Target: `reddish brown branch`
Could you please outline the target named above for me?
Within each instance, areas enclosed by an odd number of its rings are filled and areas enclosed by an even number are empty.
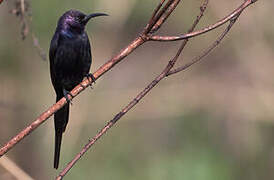
[[[229,21],[236,16],[242,11],[246,8],[253,3],[257,1],[258,0],[247,0],[235,10],[231,13],[229,15],[213,24],[208,26],[205,28],[201,30],[196,31],[177,36],[156,36],[158,35],[151,36],[150,35],[149,40],[156,41],[175,41],[190,38],[203,34],[216,28],[217,28],[222,25]]]
[[[154,23],[150,24],[150,25],[147,30],[148,31],[144,33],[146,33],[150,32],[154,25],[158,23],[156,22],[159,21],[159,20],[167,10],[169,7],[174,1],[175,0],[169,0],[166,4],[161,10],[158,14],[156,14],[152,22]],[[178,2],[177,0],[176,2]]]
[[[151,18],[150,18],[149,22],[145,28],[144,27],[144,32],[142,33],[146,34],[150,31],[153,25],[154,24],[155,24],[157,20],[158,20],[156,16],[162,6],[165,1],[166,0],[161,0],[161,1],[157,6],[154,11]]]
[[[163,15],[161,15],[156,23],[151,30],[151,33],[153,33],[157,31],[166,20],[174,10],[180,2],[180,0],[176,0],[178,1],[175,1],[167,7],[166,8],[165,6],[166,10]]]
[[[67,103],[65,98],[63,98],[49,108],[43,113],[32,123],[27,127],[15,136],[3,146],[0,150],[0,157],[6,153],[19,142],[44,122],[57,111],[61,108]],[[103,65],[93,74],[96,80],[112,68],[123,59],[127,56],[138,47],[144,43],[147,39],[145,34],[142,34],[134,40],[127,46],[123,49],[115,56]],[[73,97],[69,96],[70,101],[72,99],[80,93],[90,85],[91,85],[91,81],[87,79],[85,79],[77,86],[70,92],[72,96]],[[180,1],[178,0],[174,0],[174,2]]]
[[[185,39],[182,43],[174,58],[170,60],[168,64],[165,68],[160,75],[159,75],[141,92],[124,108],[110,121],[107,124],[102,130],[97,133],[93,139],[82,149],[80,153],[78,153],[59,175],[57,178],[59,180],[63,178],[66,174],[81,157],[92,145],[94,145],[97,140],[103,135],[121,118],[141,100],[149,92],[164,78],[168,76],[181,53],[188,41],[188,39]],[[200,56],[199,55],[199,60],[201,59],[220,43],[220,42],[229,31],[236,21],[239,16],[241,12],[239,12],[236,17],[230,19],[230,23],[223,33],[221,35],[213,45],[204,53]],[[188,32],[189,32],[193,31],[195,27],[198,23],[203,15],[203,13],[208,3],[208,0],[205,0],[203,5],[202,5],[200,9],[201,11],[200,15],[198,16],[192,27]],[[191,66],[190,64],[189,66],[185,67],[185,69]],[[176,73],[175,71],[173,74]],[[192,63],[193,64],[196,62]]]
[[[180,2],[182,0],[169,0],[161,10],[158,8],[162,6],[164,1],[162,0],[159,4],[158,6],[154,11],[153,15],[149,22],[150,22],[145,28],[143,32],[143,34],[146,36],[143,38],[147,39],[149,39],[148,38],[147,34],[151,34],[157,31],[160,27],[174,10]]]
[[[213,25],[207,27],[209,28],[201,31],[191,32],[182,36],[173,36],[177,37],[173,40],[179,40],[184,39],[177,53],[172,60],[170,60],[168,64],[161,74],[158,76],[120,112],[87,144],[84,148],[68,165],[61,173],[57,179],[61,179],[84,153],[110,128],[125,114],[133,107],[155,86],[165,77],[170,73],[179,56],[187,43],[188,38],[196,36],[214,29],[229,21],[233,19],[237,16],[239,16],[240,12],[242,11],[251,4],[255,2],[255,0],[246,0],[241,6],[228,16],[222,20]],[[160,36],[152,36],[151,33],[155,30],[157,31],[173,11],[180,1],[181,0],[169,0],[161,10],[161,8],[165,0],[161,0],[160,4],[156,8],[151,20],[149,22],[147,27],[141,35],[132,41],[128,46],[121,50],[118,54],[103,65],[93,74],[96,80],[112,68],[123,59],[127,56],[138,47],[148,40],[159,40],[154,37],[162,37]],[[13,147],[25,137],[29,134],[41,124],[47,120],[53,114],[67,103],[65,98],[63,98],[55,104],[49,108],[43,113],[30,125],[13,138],[0,149],[0,157]],[[84,79],[78,86],[74,88],[71,92],[72,97],[68,97],[71,99],[75,97],[90,85],[92,84],[88,79]],[[198,19],[197,23],[200,21]],[[180,39],[176,39],[178,37]],[[162,13],[160,12],[165,11]],[[211,50],[207,51],[210,52]]]
[[[144,98],[146,94],[152,90],[167,74],[174,65],[176,62],[182,51],[188,42],[186,38],[182,43],[176,54],[173,59],[169,61],[169,62],[160,75],[159,75],[142,91],[125,107],[117,114],[116,114],[114,118],[107,123],[105,127],[100,130],[92,139],[89,143],[85,145],[83,149],[74,157],[72,161],[69,162],[56,179],[59,180],[63,178],[74,165],[92,145],[94,145],[96,141],[108,131],[115,123],[131,109],[143,98]],[[201,10],[199,15],[190,29],[189,32],[193,31],[196,26],[199,22],[207,6],[209,0],[205,0],[203,4],[200,9]]]
[[[45,121],[58,110],[64,106],[67,103],[65,98],[63,98],[55,104],[53,105],[49,108],[43,113],[32,123],[18,134],[14,137],[8,142],[0,149],[0,157],[3,155],[14,146],[19,142],[26,136],[34,130]],[[144,41],[140,36],[133,41],[117,55],[110,60],[102,66],[93,74],[95,78],[96,79],[97,79],[113,67],[125,57],[128,55],[135,49],[139,46],[144,43]],[[78,95],[80,93],[90,85],[90,81],[88,79],[84,79],[82,83],[75,87],[71,92],[72,97],[68,98],[71,99]]]
[[[178,68],[171,70],[167,73],[167,76],[177,73],[184,70],[188,68],[194,64],[195,64],[201,60],[207,55],[220,44],[220,43],[230,30],[236,21],[240,14],[238,14],[235,18],[231,19],[229,25],[227,27],[223,32],[212,45],[207,48],[202,54],[196,57],[190,62]]]

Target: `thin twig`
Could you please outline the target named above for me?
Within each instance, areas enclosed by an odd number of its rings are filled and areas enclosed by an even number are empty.
[[[20,16],[22,25],[21,31],[22,39],[24,40],[28,34],[29,33],[29,29],[25,15],[26,10],[25,7],[25,2],[24,0],[20,0],[20,9],[21,7],[20,12],[21,10],[20,14],[21,12]]]
[[[154,11],[150,19],[148,24],[147,25],[144,29],[144,32],[142,33],[147,34],[149,32],[152,27],[152,24],[155,24],[157,20],[156,19],[156,15],[162,6],[165,1],[166,0],[161,0],[161,1],[157,6]]]
[[[13,147],[25,137],[29,134],[44,122],[52,115],[66,104],[67,102],[64,97],[55,104],[49,108],[43,113],[32,123],[3,146],[0,150],[0,157]],[[149,39],[148,35],[143,37],[139,36],[131,42],[128,46],[123,49],[114,57],[107,62],[97,70],[94,74],[95,79],[97,79],[112,68],[123,59],[127,56],[133,51]],[[116,115],[114,119],[112,119],[97,135],[99,136],[95,136],[95,139],[92,139],[93,144],[114,124],[125,114],[122,110],[121,112]],[[156,78],[151,84],[130,103],[126,108],[128,108],[127,112],[128,111],[139,102],[143,95],[144,96],[158,83]],[[71,91],[72,97],[69,97],[70,100],[76,96],[89,86],[92,83],[88,79],[84,79],[82,82]],[[241,8],[241,11],[251,4],[257,0],[247,0]],[[175,9],[170,8],[160,17],[166,16],[167,12],[171,12]],[[234,18],[235,14],[231,16],[226,20],[226,22]],[[225,23],[219,24],[218,23],[212,26],[216,28]],[[172,63],[168,63],[167,69],[172,68]],[[164,21],[160,22],[159,27],[165,22],[165,18]],[[179,0],[174,0],[172,3],[179,2]],[[187,39],[194,36],[183,37]],[[161,73],[158,77],[161,79],[162,78]],[[198,32],[195,36],[200,34]]]
[[[217,47],[230,30],[240,15],[241,11],[235,18],[231,19],[229,24],[225,30],[223,32],[212,45],[207,48],[202,54],[196,57],[190,62],[180,67],[170,71],[171,72],[167,73],[167,76],[169,76],[173,74],[177,73],[184,70],[188,68],[194,64],[195,64],[201,60],[207,55],[215,48]]]
[[[114,118],[107,123],[104,128],[101,129],[84,147],[67,165],[61,172],[57,178],[55,179],[57,180],[61,180],[75,164],[89,149],[92,145],[94,145],[96,141],[108,131],[118,120],[137,104],[141,99],[145,97],[145,95],[153,89],[153,87],[157,85],[162,79],[166,77],[166,75],[174,65],[188,41],[185,39],[182,43],[175,56],[169,62],[162,72],[162,73],[157,76],[146,88],[142,91],[125,107],[117,114],[116,114]],[[200,8],[201,11],[199,15],[190,29],[189,32],[194,30],[194,29],[202,17],[208,3],[208,0],[205,0],[202,6],[204,8]]]
[[[26,0],[16,0],[15,3],[15,8],[11,10],[11,13],[20,18],[21,28],[21,36],[23,41],[30,33],[32,36],[33,44],[35,48],[36,48],[39,55],[43,60],[46,60],[46,54],[45,52],[40,45],[38,39],[34,34],[31,25],[32,19],[31,12],[31,8],[29,2]]]
[[[36,37],[34,33],[32,33],[32,38],[34,47],[36,48],[38,53],[41,58],[45,61],[47,60],[47,55],[43,48],[40,46],[38,38]]]
[[[176,7],[180,2],[180,0],[176,0],[178,1],[175,1],[167,7],[167,9],[164,13],[164,14],[160,16],[156,23],[151,30],[150,34],[151,33],[152,33],[156,32],[170,15]]]
[[[210,25],[203,29],[189,33],[184,34],[177,36],[160,36],[154,35],[149,37],[149,40],[156,41],[175,41],[190,38],[203,34],[216,28],[224,24],[229,21],[236,16],[243,10],[253,3],[257,1],[258,0],[247,0],[235,10],[227,16],[224,18],[211,25]]]
[[[148,40],[148,34],[151,34],[157,31],[159,28],[165,21],[174,10],[180,2],[182,0],[169,0],[166,4],[161,10],[158,14],[155,15],[153,19],[151,19],[151,23],[146,26],[142,34],[142,38],[146,40]],[[158,28],[155,28],[156,27]]]
[[[167,10],[174,1],[175,0],[169,0],[166,4],[161,10],[158,14],[156,14],[153,20],[153,22],[149,27],[147,31],[147,32],[144,33],[149,33],[153,27],[161,17]]]
[[[24,15],[25,9],[25,4],[24,0],[21,0],[21,7],[22,17]]]

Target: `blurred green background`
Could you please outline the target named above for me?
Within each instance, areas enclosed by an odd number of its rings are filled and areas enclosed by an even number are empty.
[[[200,63],[185,71],[165,79],[157,86],[131,111],[124,117],[78,162],[64,179],[107,179],[118,180],[126,179],[137,180],[141,179],[158,180],[174,179],[183,180],[241,180],[274,179],[274,60],[274,36],[273,13],[274,1],[259,1],[243,12],[231,31],[218,48],[216,49]],[[35,180],[53,179],[59,172],[97,131],[146,86],[164,67],[170,58],[175,54],[180,42],[149,42],[139,48],[114,68],[99,79],[92,90],[88,89],[74,99],[70,114],[70,121],[63,138],[59,171],[53,170],[54,131],[52,117],[7,153],[7,157]],[[49,62],[41,59],[33,45],[31,35],[22,41],[20,33],[20,20],[8,12],[15,7],[13,0],[3,2],[0,6],[0,142],[1,146],[30,123],[55,101],[55,94],[50,81],[49,70]],[[96,1],[50,0],[48,1],[30,1],[32,12],[32,30],[39,40],[41,46],[47,54],[51,38],[55,30],[57,19],[68,9],[77,9],[86,13],[95,12],[104,12],[111,15],[108,17],[95,19],[88,24],[87,29],[92,44],[93,60],[92,73],[136,37],[145,25],[159,0],[122,0],[110,1],[104,0]],[[181,3],[159,33],[171,35],[186,32],[199,12],[200,0],[192,1],[188,0]],[[198,28],[214,22],[226,15],[241,4],[242,0],[216,0],[211,2]],[[215,39],[222,28],[191,40],[179,61],[178,65],[188,61],[197,55]],[[7,180],[15,179],[3,162],[0,166],[0,179]]]

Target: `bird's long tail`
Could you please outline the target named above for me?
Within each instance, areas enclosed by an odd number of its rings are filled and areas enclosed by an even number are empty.
[[[62,131],[61,133],[57,132],[55,134],[55,145],[54,160],[54,168],[57,169],[58,169],[60,155],[60,151],[62,138]]]
[[[66,126],[68,122],[69,116],[69,103],[66,104],[66,105],[62,107],[59,111],[56,112],[54,116],[55,128],[55,144],[54,161],[54,168],[57,169],[58,169],[60,153],[61,147],[62,135],[65,130]],[[56,102],[63,97],[57,97]]]

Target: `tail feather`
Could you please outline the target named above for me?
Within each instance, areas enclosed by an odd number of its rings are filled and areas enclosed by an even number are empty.
[[[55,145],[54,160],[54,168],[57,169],[58,169],[60,154],[61,145],[62,137],[62,132],[58,133],[60,132],[57,133],[56,131],[55,138]]]
[[[54,116],[55,128],[55,144],[54,161],[54,168],[57,169],[59,164],[60,153],[61,147],[62,135],[66,128],[67,122],[68,124],[69,114],[69,104],[66,104],[65,106],[60,109],[60,110],[56,112]],[[57,102],[59,99],[59,97],[57,97]]]

